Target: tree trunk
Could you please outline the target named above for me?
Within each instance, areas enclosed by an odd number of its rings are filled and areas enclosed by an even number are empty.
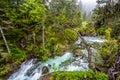
[[[36,40],[35,36],[36,38],[36,33],[34,31],[32,35],[33,37],[33,41],[35,46],[36,44]]]
[[[92,61],[92,52],[90,48],[90,46],[86,41],[81,35],[80,33],[72,28],[72,30],[74,30],[78,35],[81,39],[81,40],[85,46],[85,48],[86,48],[88,52],[88,56],[89,68],[94,69],[95,67]]]
[[[44,21],[45,23],[44,16],[44,12],[45,11],[43,11],[42,23],[42,42],[44,47],[45,43],[45,28]],[[45,5],[43,5],[43,9],[44,10],[44,6]],[[45,0],[43,0],[43,4],[44,4],[44,1]]]
[[[44,18],[43,16],[42,23],[42,37],[43,47],[45,44],[45,29],[44,22]]]
[[[79,32],[78,34],[82,41],[85,46],[85,48],[86,48],[88,52],[88,56],[89,68],[93,69],[95,68],[93,68],[94,66],[94,65],[92,61],[92,52],[90,48],[90,46],[81,35]]]
[[[0,25],[0,29],[4,42],[8,51],[9,54],[10,52],[10,50],[5,37],[1,26]]]

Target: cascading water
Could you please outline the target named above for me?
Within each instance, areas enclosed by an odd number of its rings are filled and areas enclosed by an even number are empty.
[[[42,68],[45,66],[51,65],[52,66],[48,68],[50,69],[49,71],[50,73],[56,71],[74,71],[85,70],[89,69],[88,64],[89,64],[86,58],[80,58],[83,56],[77,56],[77,57],[72,54],[72,53],[67,52],[62,56],[56,56],[56,57],[52,59],[48,59],[48,60],[44,62],[40,62],[36,59],[32,59],[28,61],[23,62],[19,70],[15,73],[10,76],[8,80],[36,80],[42,76]],[[99,38],[93,37],[84,37],[84,39],[88,42],[93,43],[91,42],[96,42],[100,43],[106,41],[104,40]],[[87,57],[88,56],[87,51],[86,49],[83,49],[83,55],[84,53]],[[79,44],[77,43],[81,43],[81,42],[80,38],[76,43]]]
[[[42,68],[45,66],[51,65],[50,72],[59,71],[72,71],[77,70],[88,69],[88,62],[84,63],[83,61],[81,62],[82,66],[77,65],[76,63],[78,63],[78,60],[77,62],[73,61],[71,63],[62,65],[62,63],[68,60],[73,60],[74,58],[72,54],[67,52],[62,56],[60,57],[61,56],[57,56],[53,59],[49,59],[45,62],[37,62],[37,59],[33,59],[29,61],[25,62],[21,65],[21,67],[18,72],[14,73],[8,80],[36,80],[40,77],[42,76]],[[84,69],[83,67],[84,65]]]

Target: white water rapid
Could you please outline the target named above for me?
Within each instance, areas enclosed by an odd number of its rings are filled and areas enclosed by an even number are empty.
[[[81,56],[76,57],[71,53],[67,52],[62,56],[56,56],[55,58],[51,58],[44,62],[41,62],[36,59],[32,59],[28,61],[23,62],[21,65],[20,69],[16,72],[10,76],[8,80],[36,80],[42,76],[42,68],[45,66],[51,65],[50,70],[49,72],[60,71],[74,71],[85,70],[89,69],[88,64],[88,62],[86,58],[81,58]],[[105,41],[106,40],[94,37],[84,37],[84,38],[86,41],[91,43],[92,42],[96,42],[100,43]],[[86,50],[84,48],[83,53],[83,54],[88,55]],[[81,43],[81,42],[80,38],[76,43]]]
[[[22,67],[18,70],[19,71],[15,73],[11,76],[10,77],[8,80],[37,80],[41,75],[42,77],[42,70],[43,66],[51,65],[50,72],[59,71],[68,71],[81,70],[88,69],[88,62],[84,63],[85,62],[81,60],[81,64],[82,66],[77,65],[78,62],[76,62],[74,61],[68,64],[66,64],[62,65],[62,63],[68,60],[73,60],[74,58],[72,54],[68,52],[66,52],[63,56],[59,57],[61,56],[56,56],[55,58],[51,59],[49,59],[45,62],[37,62],[37,59],[33,59],[23,63],[21,66]]]

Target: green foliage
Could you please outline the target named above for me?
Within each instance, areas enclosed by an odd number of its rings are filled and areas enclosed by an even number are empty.
[[[22,60],[25,60],[27,56],[25,52],[25,51],[22,50],[18,48],[14,47],[13,49],[12,47],[11,54],[7,53],[5,53],[1,54],[0,61],[0,77],[3,77],[3,80],[4,80],[4,78],[9,72],[9,70],[10,72],[12,68],[11,64],[18,65],[22,62],[24,61]],[[0,79],[2,80],[2,78]]]
[[[14,63],[17,65],[21,63],[21,62],[27,58],[26,52],[25,51],[20,49],[16,47],[13,47],[11,51],[12,59],[12,60],[16,61]]]
[[[64,25],[67,23],[71,24],[68,26],[76,27],[80,26],[82,21],[81,18],[81,13],[79,10],[78,6],[76,6],[73,2],[65,0],[51,1],[50,4],[50,8],[43,3],[42,1],[30,0],[24,0],[17,9],[15,8],[11,8],[6,13],[9,17],[9,21],[13,23],[13,29],[7,31],[7,38],[11,39],[8,41],[12,42],[14,41],[17,45],[21,38],[25,38],[26,44],[23,45],[27,46],[23,49],[32,52],[36,53],[35,54],[34,56],[38,56],[39,57],[44,56],[44,54],[48,53],[53,55],[53,54],[58,52],[61,50],[62,52],[62,47],[58,46],[60,47],[55,47],[59,45],[58,44],[67,46],[68,44],[68,43],[65,42],[69,42],[69,46],[70,45],[76,40],[77,34],[73,31],[69,29],[68,30],[64,30],[63,29]],[[45,48],[43,51],[42,44],[42,34],[43,28],[42,30],[43,23],[44,21],[45,31],[45,44],[44,48]],[[64,31],[65,31],[65,34],[67,35],[64,35]],[[34,33],[35,35],[32,34]],[[20,42],[19,44],[21,44]],[[35,49],[36,48],[38,49]],[[40,49],[42,50],[39,50]]]
[[[70,40],[75,41],[76,40],[78,36],[76,32],[68,28],[67,28],[64,30],[65,34],[65,35],[70,42]]]
[[[6,80],[4,78],[0,78],[0,80]]]
[[[3,76],[7,74],[10,69],[10,65],[8,64],[4,66],[1,66],[0,69],[0,76]]]
[[[110,36],[110,32],[111,34],[111,36],[115,38],[119,38],[118,37],[120,34],[120,26],[119,28],[120,24],[119,25],[120,21],[120,14],[119,16],[120,10],[120,6],[119,1],[115,2],[110,1],[110,3],[103,6],[98,6],[94,11],[93,17],[95,25],[95,27],[97,31],[101,29],[102,27],[104,29],[111,28],[111,30],[104,31],[108,33],[105,33],[106,37],[106,38],[110,38],[106,36]],[[99,3],[97,4],[101,4],[103,3]],[[98,34],[102,35],[99,33],[98,33]]]
[[[48,60],[48,56],[44,55],[43,57],[42,55],[42,61],[44,61]]]
[[[111,30],[112,32],[111,28],[107,28],[105,31],[106,40],[107,38],[109,40],[111,37]]]
[[[117,80],[120,80],[120,74],[117,78]]]
[[[105,33],[105,28],[98,28],[97,31],[97,33],[101,34],[99,35],[104,35]]]
[[[41,20],[44,8],[42,7],[43,5],[42,6],[42,1],[30,0],[25,0],[23,4],[21,5],[23,5],[21,9],[20,10],[23,14],[27,13],[26,10],[28,11],[28,18],[33,21],[36,22],[40,21],[38,22],[42,21]],[[30,11],[29,9],[30,7]],[[35,16],[36,15],[38,16]]]
[[[9,11],[10,12],[5,14],[8,16],[9,16],[9,20],[12,22],[16,22],[15,21],[17,18],[18,14],[16,14],[16,9],[11,9],[13,10]]]
[[[117,40],[112,40],[104,42],[104,44],[100,45],[102,46],[98,48],[98,52],[102,57],[102,58],[104,61],[105,62],[101,65],[108,66],[109,67],[113,61],[115,56],[115,52],[116,53],[118,49],[118,45],[116,41]]]
[[[17,40],[21,40],[19,39],[21,38],[25,35],[21,32],[23,32],[22,29],[10,29],[12,30],[6,32],[8,33],[7,39],[13,42],[15,41],[16,42]]]
[[[61,80],[63,79],[68,80],[80,80],[89,79],[93,80],[91,79],[100,80],[108,80],[108,76],[104,73],[100,72],[94,72],[91,70],[87,70],[89,71],[80,71],[66,72],[56,72],[52,73],[52,77],[51,75],[50,80],[55,80],[53,79],[57,80]]]
[[[9,62],[11,62],[12,58],[12,55],[8,53],[3,53],[2,56],[2,58],[0,58],[0,63]]]
[[[82,25],[75,28],[75,30],[79,32],[79,34],[80,32],[82,36],[95,36],[96,32],[93,26],[93,23],[91,22],[84,22],[86,21],[82,22]]]
[[[108,76],[106,74],[100,72],[96,74],[95,73],[96,80],[108,80]]]

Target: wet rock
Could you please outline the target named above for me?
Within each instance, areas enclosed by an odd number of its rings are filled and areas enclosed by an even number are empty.
[[[30,76],[34,71],[38,66],[39,68],[40,63],[35,62],[33,63],[37,63],[29,69],[26,74],[28,76]]]
[[[36,64],[40,61],[38,59],[34,59],[32,62],[34,64]]]
[[[49,73],[49,72],[51,65],[47,65],[49,66],[44,66],[42,69],[42,74],[44,74]]]
[[[33,67],[29,69],[26,74],[28,76],[30,76],[36,68],[37,67]]]

